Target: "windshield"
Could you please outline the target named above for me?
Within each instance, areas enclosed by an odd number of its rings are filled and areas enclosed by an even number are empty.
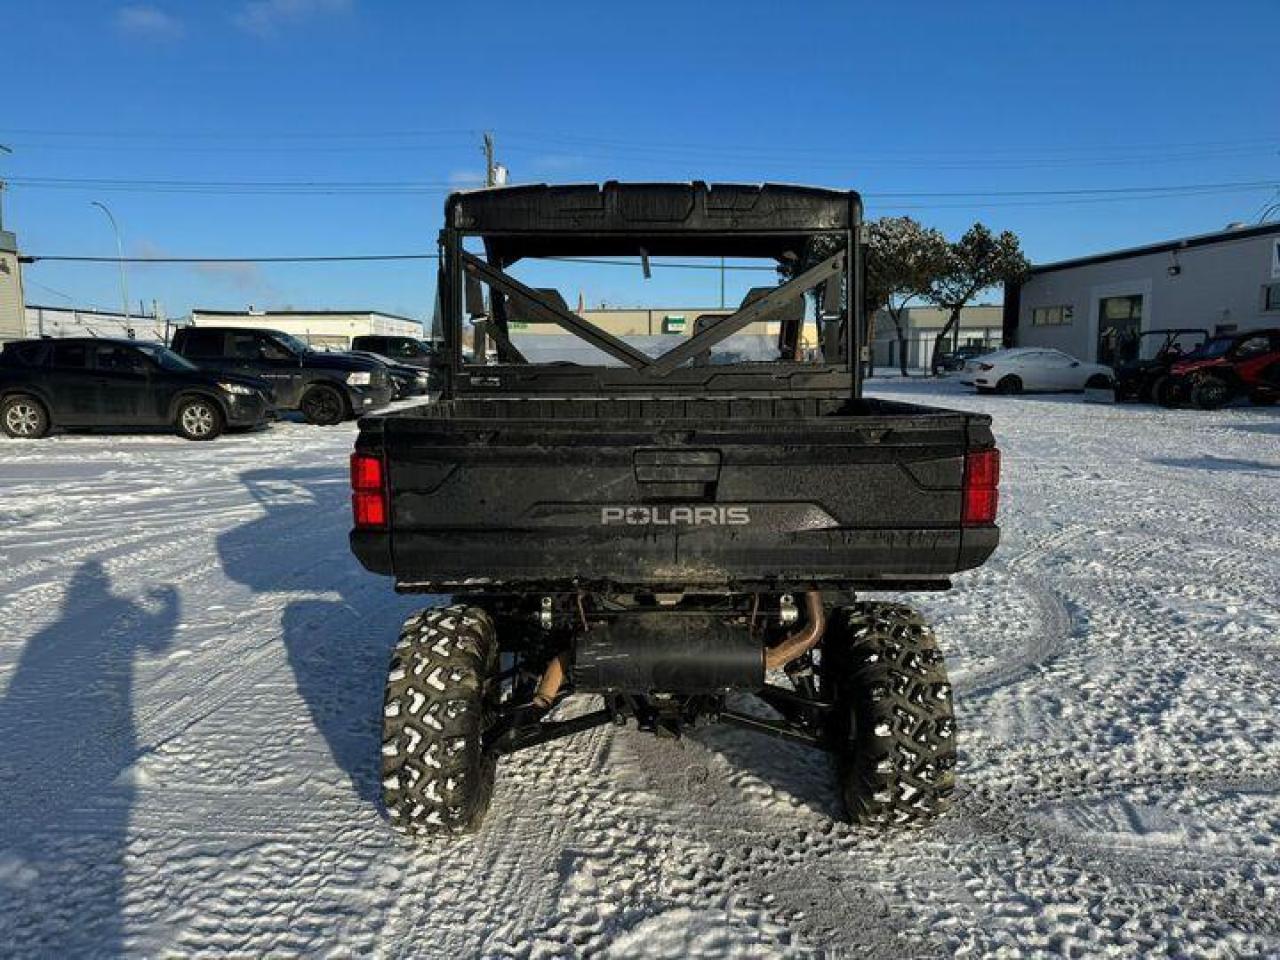
[[[1230,349],[1234,342],[1234,338],[1228,337],[1212,339],[1206,343],[1200,348],[1194,352],[1194,356],[1204,358],[1216,358],[1225,355]]]
[[[158,344],[144,343],[135,343],[134,346],[149,357],[163,369],[174,371],[193,371],[199,368],[181,356]]]

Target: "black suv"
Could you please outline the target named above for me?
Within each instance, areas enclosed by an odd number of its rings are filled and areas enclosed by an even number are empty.
[[[228,427],[255,427],[274,416],[270,384],[259,378],[202,370],[157,343],[95,338],[69,338],[15,341],[5,344],[0,356],[0,426],[10,437],[35,438],[46,435],[54,427],[126,427],[172,425],[179,434],[191,440],[211,440]]]
[[[393,397],[393,387],[384,364],[346,354],[317,352],[301,341],[281,331],[250,328],[200,326],[179,328],[173,336],[173,350],[205,369],[261,376],[271,384],[279,410],[299,410],[309,423],[329,425],[385,406]]]

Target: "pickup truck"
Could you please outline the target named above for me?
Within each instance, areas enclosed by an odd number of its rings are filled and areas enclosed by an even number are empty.
[[[289,334],[276,330],[210,326],[180,327],[174,334],[170,349],[204,370],[258,377],[271,384],[277,410],[298,410],[309,423],[331,425],[387,405],[393,398],[394,390],[384,363],[351,355],[319,352]]]
[[[602,724],[629,724],[668,738],[699,722],[729,724],[832,753],[851,820],[886,825],[928,820],[949,806],[956,758],[951,692],[935,636],[919,616],[903,604],[869,601],[869,593],[948,590],[952,573],[980,566],[997,546],[998,455],[988,417],[863,397],[858,348],[863,344],[861,202],[854,192],[777,185],[609,184],[506,187],[456,193],[446,202],[439,277],[445,383],[440,402],[363,418],[351,464],[354,553],[369,571],[394,578],[397,591],[452,595],[451,605],[426,608],[406,621],[392,656],[383,706],[383,794],[392,823],[413,836],[477,829],[487,809],[500,756]],[[633,260],[638,278],[662,267],[720,263],[758,260],[786,280],[768,291],[752,290],[730,316],[710,315],[673,335],[637,336],[604,327],[566,309],[562,295],[536,283],[563,274],[565,258]],[[477,363],[463,352],[468,320],[494,342],[497,362]],[[583,692],[600,696],[598,709],[566,715],[559,704]],[[750,694],[765,708],[742,709]]]

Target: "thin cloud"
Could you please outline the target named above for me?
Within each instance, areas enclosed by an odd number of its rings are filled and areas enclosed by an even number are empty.
[[[247,0],[233,18],[236,25],[245,31],[260,36],[269,36],[277,33],[285,27],[302,22],[314,16],[331,15],[345,12],[351,8],[353,0]]]
[[[185,27],[181,20],[161,8],[147,4],[129,4],[119,8],[115,14],[115,24],[118,31],[128,36],[153,41],[167,41],[179,39],[185,34]]]
[[[241,294],[264,298],[275,297],[279,292],[267,278],[259,264],[248,262],[205,262],[167,265],[155,264],[138,264],[134,269],[162,269],[166,266],[183,270],[189,274],[234,290]],[[166,249],[144,240],[136,247],[140,257],[164,257],[172,255]]]

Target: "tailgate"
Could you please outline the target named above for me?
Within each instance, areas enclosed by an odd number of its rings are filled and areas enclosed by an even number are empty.
[[[448,419],[444,417],[386,417],[361,436],[360,447],[385,454],[390,492],[389,533],[356,532],[352,539],[365,565],[419,588],[449,590],[511,581],[626,587],[829,584],[855,586],[902,578],[938,578],[982,563],[996,545],[997,528],[961,526],[965,451],[993,445],[987,418],[933,411],[900,416],[837,416],[721,423]]]

